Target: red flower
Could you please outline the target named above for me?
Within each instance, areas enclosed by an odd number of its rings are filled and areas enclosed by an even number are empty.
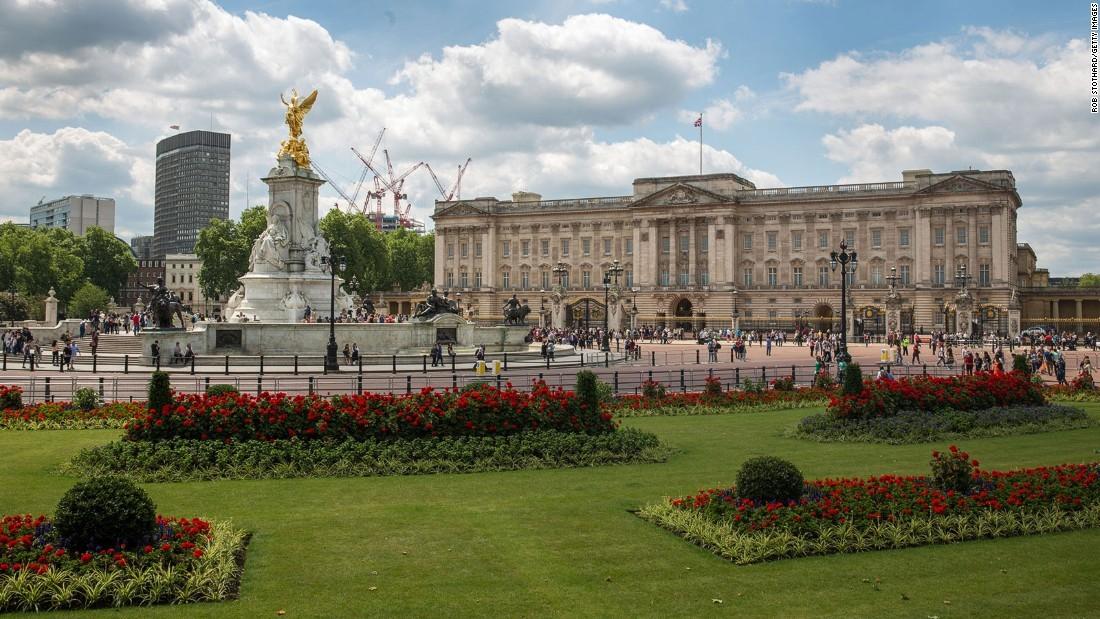
[[[82,563],[86,563],[90,561],[93,557],[93,555],[89,552],[83,552],[85,553],[81,554],[80,559]]]
[[[195,559],[200,558],[203,556],[203,550],[201,549],[197,549],[192,553]]]

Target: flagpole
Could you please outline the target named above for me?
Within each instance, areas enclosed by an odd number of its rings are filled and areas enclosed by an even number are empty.
[[[699,174],[702,176],[703,172],[703,113],[700,111],[699,122]]]

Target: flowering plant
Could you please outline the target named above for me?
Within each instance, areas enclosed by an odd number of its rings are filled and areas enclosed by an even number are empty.
[[[704,389],[704,393],[709,396],[721,396],[723,391],[721,380],[713,375],[708,375],[705,380]]]
[[[795,388],[795,382],[793,376],[788,375],[783,377],[778,377],[770,382],[773,389],[779,391],[793,391]]]
[[[0,385],[0,410],[17,409],[22,407],[22,389],[17,386],[10,386]]]
[[[713,393],[709,376],[704,392],[668,393],[659,396],[646,394],[643,383],[643,392],[638,395],[620,395],[608,406],[608,410],[620,412],[627,411],[642,411],[662,408],[703,406],[720,407],[779,406],[783,404],[795,405],[827,402],[830,394],[828,390],[813,388],[800,388],[789,391],[775,390],[739,390],[721,391],[721,383],[716,376],[713,381],[720,391]]]
[[[1095,389],[1095,382],[1090,372],[1086,371],[1082,371],[1071,381],[1071,387],[1073,391],[1090,391]]]
[[[952,490],[963,493],[969,490],[973,482],[974,472],[980,464],[977,460],[971,460],[967,452],[959,450],[957,446],[951,445],[947,453],[933,451],[930,463],[932,473],[931,482],[937,487],[943,490]]]
[[[256,440],[301,439],[357,440],[454,436],[475,436],[506,435],[543,430],[553,430],[594,434],[614,431],[617,426],[610,414],[577,398],[573,392],[550,388],[543,381],[537,381],[529,393],[518,391],[509,384],[504,390],[481,384],[461,391],[424,389],[412,395],[375,394],[343,395],[329,398],[264,392],[257,396],[239,393],[178,395],[173,404],[140,412],[126,424],[126,439],[131,441],[181,439],[215,440],[233,442]]]
[[[666,388],[659,382],[648,379],[641,384],[642,397],[649,399],[662,399],[666,397]]]
[[[890,381],[865,381],[862,390],[857,394],[832,396],[827,411],[832,417],[841,419],[891,416],[902,410],[917,410],[931,412],[949,409],[962,411],[977,410],[1009,405],[1040,405],[1045,403],[1041,389],[1030,383],[1024,375],[1015,372],[1007,374],[980,373],[967,376],[937,377],[916,377]]]

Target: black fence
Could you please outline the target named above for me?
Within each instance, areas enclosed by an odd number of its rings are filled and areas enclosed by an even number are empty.
[[[245,393],[278,392],[305,394],[413,393],[427,387],[438,389],[464,387],[471,384],[483,383],[501,387],[509,385],[522,391],[530,390],[535,381],[542,380],[551,386],[571,390],[575,386],[576,374],[572,372],[547,373],[531,370],[478,374],[469,370],[461,373],[351,374],[308,376],[263,375],[197,376],[171,374],[171,385],[176,392],[185,394],[202,393],[211,385],[228,384]],[[743,388],[747,382],[769,383],[777,378],[791,377],[796,386],[811,386],[815,377],[815,365],[776,365],[754,368],[691,366],[672,368],[667,367],[644,369],[591,366],[592,370],[619,395],[639,394],[646,380],[661,383],[670,392],[695,392],[703,390],[708,378],[717,379],[725,389]],[[107,401],[140,401],[146,398],[147,376],[97,376],[86,374],[64,374],[60,375],[26,375],[4,380],[4,384],[22,387],[24,403],[31,404],[48,401],[68,401],[79,388],[93,389]],[[947,376],[959,374],[963,368],[928,365],[888,366],[896,378],[922,375]],[[879,366],[868,366],[863,368],[866,376],[874,376]]]

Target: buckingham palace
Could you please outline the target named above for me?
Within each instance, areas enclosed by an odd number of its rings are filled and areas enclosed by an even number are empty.
[[[881,334],[887,331],[1016,334],[1025,325],[1048,319],[1070,327],[1095,330],[1100,304],[1095,293],[1028,301],[1027,294],[1050,285],[1045,270],[1037,268],[1034,251],[1017,239],[1017,210],[1023,206],[1013,174],[1008,170],[935,172],[906,169],[899,180],[876,183],[758,189],[753,183],[733,173],[635,179],[631,195],[547,200],[532,192],[515,192],[510,201],[489,197],[437,202],[433,216],[436,231],[434,285],[460,298],[464,316],[474,320],[499,320],[501,306],[513,295],[528,305],[540,325],[602,327],[605,317],[613,330],[648,324],[689,328],[791,329],[794,325],[822,329],[839,327],[842,271],[829,262],[842,243],[858,253],[857,267],[848,274],[848,328],[851,335]]]

